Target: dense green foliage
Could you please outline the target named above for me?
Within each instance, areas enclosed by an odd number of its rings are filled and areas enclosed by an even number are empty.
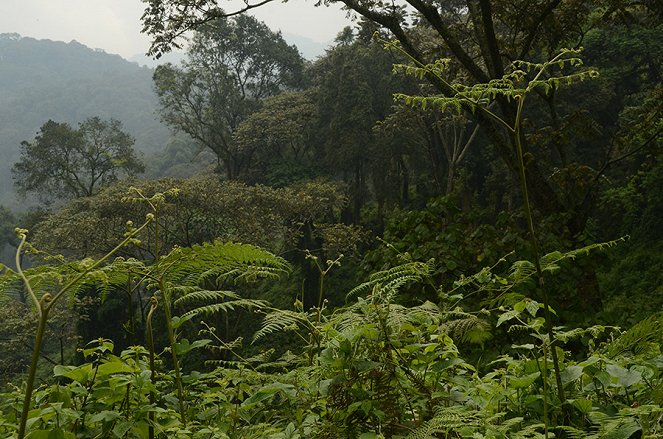
[[[228,179],[237,179],[250,166],[255,149],[251,144],[236,144],[234,135],[241,122],[260,107],[262,100],[300,84],[303,61],[296,48],[287,44],[280,34],[272,32],[265,24],[250,16],[241,15],[228,19],[220,19],[198,29],[189,47],[187,60],[179,67],[167,64],[158,67],[154,74],[155,89],[159,98],[161,119],[175,130],[189,134],[202,148],[208,148],[216,155],[219,171],[223,170]]]
[[[153,75],[164,121],[181,132],[155,169],[197,157],[211,166],[188,178],[120,181],[50,212],[19,218],[3,208],[0,218],[3,236],[22,220],[33,230],[17,229],[15,265],[1,275],[3,378],[10,382],[0,394],[0,435],[22,438],[475,438],[635,438],[663,436],[663,321],[661,293],[663,99],[661,54],[651,47],[663,41],[662,10],[653,2],[523,1],[436,2],[407,0],[410,9],[373,1],[341,0],[362,17],[355,29],[345,28],[324,56],[305,67],[294,49],[256,20],[220,10],[214,0],[149,0],[143,20],[157,55],[168,49],[183,31],[195,30],[187,62],[161,67]]]
[[[119,174],[133,176],[144,171],[144,166],[133,149],[134,139],[122,130],[122,123],[116,120],[104,121],[97,117],[92,117],[79,124],[79,129],[74,129],[66,123],[58,123],[50,120],[43,125],[33,143],[25,141],[21,143],[21,158],[12,169],[16,186],[23,195],[30,192],[39,194],[42,199],[49,201],[60,198],[74,198],[94,195],[100,188],[117,180]]]

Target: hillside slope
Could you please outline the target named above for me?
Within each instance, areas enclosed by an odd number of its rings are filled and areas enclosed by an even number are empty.
[[[125,130],[136,139],[135,148],[149,156],[163,150],[170,136],[169,130],[159,122],[156,115],[157,99],[152,88],[152,70],[127,61],[119,56],[91,49],[75,41],[67,43],[48,40],[39,40],[14,34],[0,34],[0,204],[15,206],[22,204],[15,198],[10,169],[13,163],[18,160],[20,142],[26,140],[31,141],[42,124],[50,119],[75,125],[91,116],[98,116],[104,119],[115,118],[122,122]]]

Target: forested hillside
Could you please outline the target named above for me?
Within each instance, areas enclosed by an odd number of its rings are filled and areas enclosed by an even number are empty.
[[[75,49],[104,65],[103,77],[146,80],[144,100],[176,137],[149,163],[152,175],[135,176],[144,167],[126,131],[148,112],[116,116],[117,83],[106,100],[80,76],[81,97],[105,106],[100,118],[83,111],[77,125],[46,121],[60,116],[45,89],[36,101],[44,110],[13,167],[17,189],[53,203],[27,213],[0,207],[0,231],[16,258],[0,277],[0,434],[10,438],[427,439],[634,439],[663,437],[663,51],[663,9],[659,2],[487,0],[462,2],[406,0],[407,7],[369,0],[337,0],[359,17],[354,26],[343,29],[323,56],[309,62],[277,32],[251,16],[222,8],[213,0],[145,0],[144,30],[152,39],[151,55],[163,55],[180,43],[179,36],[190,32],[185,60],[146,70],[88,50],[77,46],[5,36],[2,44]],[[136,149],[157,150],[157,136],[144,129],[146,146],[136,142]],[[153,179],[165,169],[186,163],[188,173]],[[19,108],[33,92],[29,85],[11,101]],[[13,130],[23,122],[10,122],[1,129]],[[0,73],[19,82],[20,73]]]
[[[12,164],[18,160],[20,142],[32,140],[42,124],[50,119],[59,122],[67,122],[75,125],[90,117],[98,116],[105,119],[113,118],[122,122],[127,132],[136,139],[135,147],[148,156],[164,149],[170,135],[168,129],[159,122],[156,114],[157,100],[152,88],[152,71],[129,62],[118,56],[94,50],[74,41],[68,43],[34,39],[14,34],[0,34],[0,98],[0,154],[3,158],[0,164],[0,204],[16,205],[10,171]]]

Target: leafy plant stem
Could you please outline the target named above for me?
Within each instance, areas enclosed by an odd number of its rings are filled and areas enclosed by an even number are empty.
[[[546,439],[549,437],[548,429],[549,427],[549,411],[548,388],[548,383],[547,360],[548,357],[547,352],[547,344],[544,339],[543,344],[543,371],[542,375],[543,387],[543,412],[544,430]]]
[[[186,410],[183,387],[180,368],[175,346],[176,342],[172,321],[172,314],[170,304],[170,295],[163,279],[159,279],[159,288],[162,294],[163,300],[163,306],[169,342],[172,362],[175,374],[175,378],[179,403],[180,414],[182,423],[186,425]]]
[[[18,439],[24,439],[26,426],[30,405],[37,367],[36,368],[40,355],[43,338],[45,332],[48,315],[48,308],[44,305],[45,299],[50,299],[50,295],[46,294],[38,304],[39,316],[38,326],[35,338],[35,342],[32,355],[31,364],[26,385],[26,389],[23,404],[21,418],[19,426]]]
[[[564,404],[566,399],[562,382],[558,356],[555,347],[555,341],[552,323],[552,315],[550,311],[549,298],[545,285],[544,278],[540,262],[540,252],[537,239],[535,234],[532,211],[529,200],[523,153],[521,126],[522,111],[525,99],[524,95],[517,95],[516,99],[518,103],[516,118],[514,124],[514,137],[517,151],[519,172],[521,189],[523,197],[523,204],[528,226],[531,246],[534,254],[533,258],[537,277],[537,286],[541,293],[543,299],[545,324],[550,344],[550,348],[558,394],[561,403]]]
[[[146,320],[147,339],[149,352],[149,365],[151,373],[151,379],[152,383],[155,383],[155,355],[154,340],[152,328],[152,318],[154,313],[158,306],[158,299],[153,295],[150,299],[150,308]],[[154,439],[154,412],[150,411],[148,418],[150,422],[148,428],[148,439]],[[152,406],[155,402],[155,392],[153,388],[150,392],[149,402]]]
[[[29,280],[25,275],[20,264],[21,254],[27,238],[27,230],[19,229],[17,231],[21,240],[16,252],[17,272],[23,281],[37,310],[39,318],[32,358],[28,374],[28,379],[26,384],[26,388],[19,427],[18,439],[23,439],[25,436],[25,432],[38,362],[40,355],[49,312],[58,300],[62,296],[89,273],[107,260],[120,249],[126,245],[143,229],[152,221],[152,216],[148,215],[144,224],[140,227],[128,233],[124,240],[104,256],[88,267],[77,276],[67,283],[53,296],[46,292],[39,301],[31,287]]]
[[[23,246],[24,248],[27,238],[27,230],[17,229],[16,233],[17,232],[20,236],[21,240],[17,249],[15,257],[15,263],[17,272],[23,281],[31,299],[37,310],[39,317],[41,317],[42,311],[41,307],[39,306],[40,302],[37,298],[29,282],[22,269],[22,263],[21,265]]]

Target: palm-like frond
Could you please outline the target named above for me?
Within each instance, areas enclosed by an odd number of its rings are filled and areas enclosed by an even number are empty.
[[[390,302],[396,292],[403,286],[409,283],[427,281],[433,273],[435,268],[435,260],[431,259],[425,262],[408,262],[389,269],[377,272],[371,275],[368,281],[361,284],[350,291],[346,296],[346,300],[352,297],[372,295],[374,297],[383,297],[386,301]]]
[[[297,330],[301,328],[305,328],[309,330],[313,329],[313,324],[307,313],[298,311],[286,310],[273,310],[264,317],[261,329],[254,334],[253,340],[254,342],[266,336],[275,332],[290,330]]]
[[[641,355],[651,351],[657,351],[657,343],[662,343],[663,325],[663,314],[660,313],[649,317],[641,321],[612,341],[601,347],[600,351],[611,359],[627,353],[633,355]]]
[[[177,248],[159,261],[157,270],[169,283],[188,286],[198,286],[210,282],[217,285],[227,281],[234,283],[241,281],[251,282],[261,278],[277,278],[290,272],[289,264],[283,259],[267,251],[253,245],[216,242],[197,245],[187,248]]]

